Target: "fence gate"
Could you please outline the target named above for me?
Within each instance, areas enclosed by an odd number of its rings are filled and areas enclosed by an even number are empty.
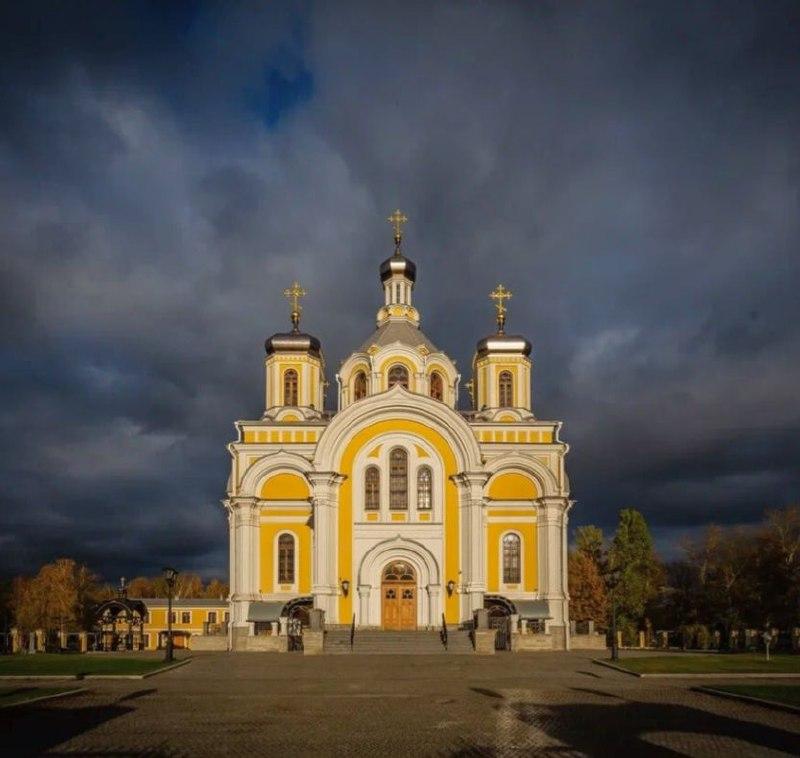
[[[488,615],[489,627],[496,630],[495,643],[495,650],[500,651],[506,651],[510,649],[510,615],[508,609],[502,606],[494,605],[488,608]]]

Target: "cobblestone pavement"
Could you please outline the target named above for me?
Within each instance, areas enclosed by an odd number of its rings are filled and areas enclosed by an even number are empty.
[[[86,681],[87,693],[0,712],[0,755],[50,754],[187,756],[208,755],[363,755],[510,756],[543,754],[605,756],[655,755],[775,756],[800,754],[800,716],[693,692],[696,680],[640,680],[591,663],[591,654],[571,653],[498,654],[492,657],[456,656],[322,656],[197,653],[188,665],[146,680]]]

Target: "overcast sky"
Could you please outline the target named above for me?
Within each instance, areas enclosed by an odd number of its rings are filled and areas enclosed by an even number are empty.
[[[227,574],[227,524],[222,506],[234,420],[259,417],[263,409],[263,339],[289,325],[282,289],[297,277],[308,290],[303,326],[323,340],[330,382],[341,360],[370,334],[381,298],[377,266],[393,250],[387,213],[400,206],[409,216],[404,250],[419,266],[415,296],[427,335],[457,361],[466,381],[475,343],[494,325],[488,293],[499,281],[513,289],[508,328],[534,342],[534,410],[541,419],[563,419],[575,505],[571,525],[596,523],[611,531],[620,506],[642,509],[665,556],[677,555],[681,539],[706,523],[745,524],[759,520],[764,509],[800,500],[800,255],[800,4],[776,2],[726,3],[497,2],[336,4],[4,3],[0,16],[0,323],[2,331],[0,573],[26,571],[64,554],[85,560],[109,578],[157,572],[165,562],[209,576]]]

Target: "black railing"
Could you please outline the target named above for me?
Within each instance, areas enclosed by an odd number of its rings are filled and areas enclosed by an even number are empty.
[[[355,631],[355,614],[353,614],[350,631],[350,651],[353,651]]]
[[[442,614],[442,627],[440,633],[440,639],[446,651],[448,647],[448,631],[444,612]]]

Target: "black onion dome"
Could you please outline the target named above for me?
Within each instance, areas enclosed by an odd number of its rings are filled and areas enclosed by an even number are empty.
[[[477,344],[477,353],[480,358],[489,354],[522,354],[526,356],[530,355],[532,348],[530,341],[519,335],[511,335],[496,333],[480,340]]]
[[[384,282],[395,274],[401,274],[411,281],[415,283],[416,275],[416,266],[414,262],[399,254],[395,254],[386,259],[380,266],[380,273],[381,281]]]
[[[294,352],[310,354],[317,358],[321,358],[321,343],[316,337],[299,331],[294,331],[289,333],[281,333],[275,334],[265,340],[265,346],[266,354],[270,355],[276,352]]]

